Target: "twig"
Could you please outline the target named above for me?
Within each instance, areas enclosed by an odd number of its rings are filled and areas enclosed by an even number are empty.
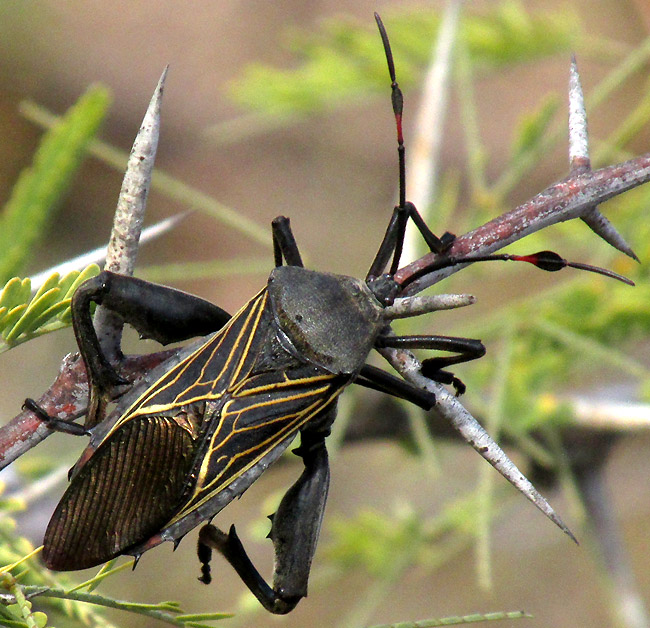
[[[64,599],[87,603],[107,608],[112,608],[136,614],[143,615],[151,619],[166,623],[170,625],[183,627],[195,625],[191,623],[193,616],[180,614],[181,610],[176,602],[165,602],[158,604],[152,604],[128,602],[115,599],[95,593],[90,593],[77,591],[73,592],[61,589],[53,588],[45,589],[31,585],[22,586],[26,596]],[[205,613],[200,618],[208,621],[232,617],[231,613]],[[206,624],[197,624],[203,626]]]
[[[615,518],[604,480],[604,462],[607,456],[603,456],[601,460],[588,466],[583,473],[575,473],[577,486],[589,517],[590,526],[604,565],[611,580],[611,604],[622,625],[628,628],[648,628],[650,624],[650,617],[644,605],[643,598],[638,589],[621,536],[620,528]]]
[[[64,420],[73,420],[86,414],[89,394],[85,366],[78,354],[70,354],[63,359],[58,376],[50,388],[37,400],[37,404],[50,416]],[[37,418],[30,410],[24,410],[0,429],[0,470],[5,467],[53,433],[41,419]],[[139,375],[152,369],[176,353],[173,349],[146,355],[126,356],[121,363],[121,371],[126,378],[133,380]]]
[[[458,30],[461,0],[449,0],[444,11],[437,40],[432,51],[429,67],[425,74],[419,108],[417,113],[413,140],[409,142],[410,146],[406,186],[410,199],[421,212],[426,221],[427,213],[435,200],[441,150],[451,82],[452,56]],[[419,232],[411,227],[407,231],[403,252],[404,259],[411,260],[415,258],[420,240]]]
[[[489,254],[548,226],[575,218],[580,218],[594,206],[650,181],[650,152],[630,160],[597,170],[575,175],[553,185],[513,210],[456,239],[446,254],[453,257],[465,257],[471,254]],[[409,295],[419,292],[461,269],[462,265],[432,272],[410,284],[407,291]],[[400,283],[429,266],[440,257],[430,253],[399,270],[394,279]]]
[[[57,273],[62,276],[74,270],[82,270],[89,265],[94,263],[99,264],[105,262],[107,252],[105,246],[102,246],[52,267],[31,276],[31,287],[33,292],[36,292],[41,286],[52,274]],[[188,215],[188,211],[162,220],[155,224],[148,227],[143,230],[140,238],[140,244],[143,244],[159,237],[171,230],[182,220]]]

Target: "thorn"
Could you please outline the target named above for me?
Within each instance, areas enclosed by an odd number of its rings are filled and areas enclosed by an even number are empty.
[[[547,501],[508,457],[506,454],[484,429],[465,409],[453,396],[441,396],[443,403],[438,404],[438,409],[443,419],[449,420],[451,424],[460,434],[463,439],[469,444],[547,517],[575,542],[578,541]]]
[[[200,582],[207,585],[212,582],[211,569],[209,563],[204,563],[201,568],[202,575],[197,578]]]
[[[574,54],[572,57],[569,81],[569,153],[571,174],[577,174],[591,169],[589,153],[589,145],[587,123],[587,117],[584,100],[584,96]]]
[[[575,536],[568,527],[556,513],[553,513],[548,516],[577,546],[581,545]]]
[[[124,275],[132,276],[134,271],[147,201],[149,191],[160,131],[160,119],[163,89],[168,68],[166,66],[158,82],[131,150],[118,199],[105,260],[105,269]],[[109,361],[118,361],[121,355],[120,344],[124,321],[115,313],[99,305],[94,316],[94,324],[101,347]]]
[[[115,214],[113,229],[106,257],[105,269],[132,276],[144,217],[148,192],[151,186],[151,180],[160,131],[160,120],[162,96],[168,68],[166,66],[158,82],[132,147]]]
[[[582,88],[575,55],[572,55],[569,82],[569,154],[571,174],[575,176],[591,170],[587,122],[587,117]],[[615,248],[638,262],[639,259],[615,228],[597,208],[596,205],[587,210],[581,218],[590,228],[595,233]]]
[[[641,262],[637,256],[621,235],[607,218],[595,207],[587,209],[589,210],[580,218],[589,226],[589,228],[595,233],[616,249],[638,262]]]

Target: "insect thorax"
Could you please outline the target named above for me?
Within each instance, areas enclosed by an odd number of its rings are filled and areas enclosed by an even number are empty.
[[[283,266],[273,270],[269,279],[268,288],[276,323],[298,353],[304,358],[334,373],[351,374],[358,372],[365,362],[378,334],[385,325],[382,307],[363,281],[347,276],[312,271],[294,266]]]

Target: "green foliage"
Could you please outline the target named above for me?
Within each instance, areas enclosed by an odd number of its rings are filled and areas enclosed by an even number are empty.
[[[86,626],[94,628],[117,628],[105,616],[105,609],[110,608],[143,616],[150,620],[157,620],[163,624],[184,628],[211,628],[212,624],[204,623],[229,618],[230,614],[222,613],[184,614],[178,602],[168,601],[152,604],[123,602],[92,592],[106,576],[106,569],[102,568],[98,576],[74,587],[71,580],[66,574],[55,574],[42,568],[36,560],[40,548],[35,550],[29,541],[17,534],[15,521],[8,515],[26,509],[25,500],[19,496],[3,499],[0,503],[4,515],[0,520],[0,566],[0,588],[14,596],[17,603],[5,606],[0,604],[0,625],[12,628],[44,628],[48,621],[48,614],[57,617],[64,626]],[[128,562],[112,569],[111,574],[132,566]]]
[[[527,153],[534,151],[544,139],[555,116],[560,106],[560,100],[557,95],[551,94],[533,111],[521,118],[517,127],[514,131],[513,145],[509,159],[510,163],[514,163],[520,159]]]
[[[407,565],[416,564],[430,570],[435,569],[466,546],[469,539],[478,534],[477,521],[478,506],[474,496],[459,499],[443,508],[437,516],[426,518],[408,506],[403,504],[389,512],[365,509],[350,517],[332,517],[329,524],[330,540],[326,549],[327,557],[347,569],[362,569],[376,577],[384,577],[402,569]]]
[[[0,625],[16,628],[45,628],[47,621],[47,617],[45,613],[38,611],[32,613],[32,603],[26,599],[23,591],[14,578],[9,573],[3,573],[0,581],[0,585],[15,597],[17,603],[0,607]]]
[[[371,628],[434,628],[443,626],[464,625],[472,623],[481,623],[489,621],[496,621],[528,618],[533,617],[522,611],[512,611],[514,612],[476,613],[471,615],[447,617],[443,618],[401,622],[390,624],[384,624],[372,626]]]
[[[71,299],[77,287],[87,279],[99,273],[98,265],[92,265],[81,271],[72,271],[62,278],[56,273],[49,277],[32,297],[31,290],[31,282],[29,278],[25,279],[12,278],[0,293],[0,353],[35,337],[69,326],[71,322]]]
[[[11,276],[19,271],[32,252],[36,240],[42,235],[48,219],[70,183],[82,160],[87,146],[96,133],[105,116],[110,100],[108,92],[104,87],[95,86],[90,88],[66,114],[59,125],[47,132],[41,141],[32,165],[21,174],[6,205],[0,214],[0,284],[6,282]]]
[[[100,85],[90,88],[42,138],[31,166],[22,172],[12,191],[11,196],[0,214],[0,285],[5,284],[0,294],[0,353],[27,340],[70,325],[70,300],[75,289],[82,281],[99,272],[96,266],[87,267],[81,274],[76,270],[61,278],[55,273],[39,288],[35,295],[31,295],[31,280],[12,277],[31,257],[37,241],[43,234],[52,215],[84,158],[86,149],[96,134],[106,114],[110,101],[109,91]]]
[[[17,533],[15,521],[10,515],[25,509],[27,502],[20,496],[15,495],[2,500],[3,517],[0,521],[0,563],[1,584],[2,588],[16,596],[17,604],[9,606],[0,606],[4,610],[0,619],[0,626],[33,627],[30,623],[31,619],[25,617],[27,606],[24,601],[24,596],[45,590],[50,587],[68,587],[71,581],[67,576],[55,575],[43,569],[36,559],[34,549],[31,543]],[[73,619],[80,625],[95,626],[99,628],[111,628],[112,624],[105,621],[100,612],[94,609],[89,614],[86,609],[77,605],[58,600],[49,606],[53,611],[65,613],[66,618]],[[30,602],[40,608],[35,620],[41,622],[43,605],[37,597]],[[11,576],[10,572],[15,572],[16,576]]]
[[[421,559],[423,555],[419,551],[423,549],[423,533],[421,516],[407,509],[393,514],[386,514],[371,510],[363,510],[348,518],[332,518],[329,523],[329,530],[333,538],[328,549],[328,557],[338,562],[345,568],[357,568],[361,565],[370,574],[376,577],[382,577],[396,565],[404,562],[400,559],[405,553],[409,555],[409,561]]]
[[[498,67],[509,64],[529,62],[555,54],[569,52],[578,42],[582,31],[580,21],[567,4],[555,12],[531,14],[519,0],[505,0],[495,7],[493,11],[483,16],[468,16],[461,35],[465,40],[474,63],[480,66]]]
[[[358,99],[372,93],[386,93],[386,75],[384,53],[375,29],[364,22],[362,26],[356,21],[340,19],[323,21],[320,32],[291,31],[287,47],[302,59],[295,69],[285,70],[259,63],[250,65],[241,77],[232,83],[232,95],[241,106],[249,110],[282,116],[311,113]],[[562,52],[567,53],[573,49],[580,35],[579,20],[566,12],[532,15],[525,10],[521,2],[507,0],[485,15],[478,15],[467,12],[463,15],[459,38],[468,49],[472,63],[484,68],[494,68],[509,64],[531,61]],[[437,11],[419,8],[409,11],[405,9],[381,16],[391,37],[394,56],[398,65],[400,85],[407,86],[413,82],[429,61],[433,42],[440,24],[440,15]]]

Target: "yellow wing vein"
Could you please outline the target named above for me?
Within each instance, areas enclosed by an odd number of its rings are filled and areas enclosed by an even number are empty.
[[[238,451],[232,455],[224,454],[221,458],[227,457],[228,461],[214,478],[203,484],[208,473],[210,461],[219,458],[219,451],[236,435],[250,429],[256,429],[256,426],[233,429],[224,437],[221,432],[225,425],[230,425],[229,418],[235,414],[242,414],[248,410],[252,410],[253,406],[234,412],[227,412],[231,400],[224,406],[218,428],[212,436],[207,454],[203,459],[194,492],[182,510],[169,525],[179,520],[208,501],[234,481],[253,467],[271,450],[292,434],[296,434],[311,418],[329,406],[335,400],[345,387],[344,385],[337,388],[327,387],[320,387],[298,395],[275,400],[275,405],[293,399],[315,397],[315,401],[297,412],[281,415],[265,422],[264,426],[283,423],[287,424],[267,438],[258,442],[254,446],[242,451]],[[256,453],[247,463],[233,473],[231,471],[241,459]],[[254,404],[258,407],[273,406],[273,401],[266,404]],[[326,378],[333,379],[331,374]]]
[[[114,432],[127,421],[137,416],[162,413],[170,411],[177,407],[189,405],[196,402],[216,400],[222,397],[225,389],[231,386],[236,379],[230,378],[228,382],[224,382],[224,390],[213,392],[200,391],[193,397],[188,396],[192,390],[210,383],[214,386],[221,380],[231,364],[233,356],[239,354],[240,360],[234,377],[239,376],[241,369],[266,303],[267,292],[265,288],[243,307],[227,324],[224,328],[207,343],[198,348],[155,382],[132,404],[112,428],[107,436]],[[214,362],[214,357],[222,348],[224,343],[228,338],[228,332],[248,308],[248,313],[219,372],[209,380],[202,381],[206,371]],[[200,371],[200,376],[192,385],[185,388],[171,401],[157,404],[151,402],[179,383],[197,360],[203,360],[204,364]],[[243,352],[238,350],[243,338],[247,338],[246,348]],[[209,349],[209,356],[205,355]]]

